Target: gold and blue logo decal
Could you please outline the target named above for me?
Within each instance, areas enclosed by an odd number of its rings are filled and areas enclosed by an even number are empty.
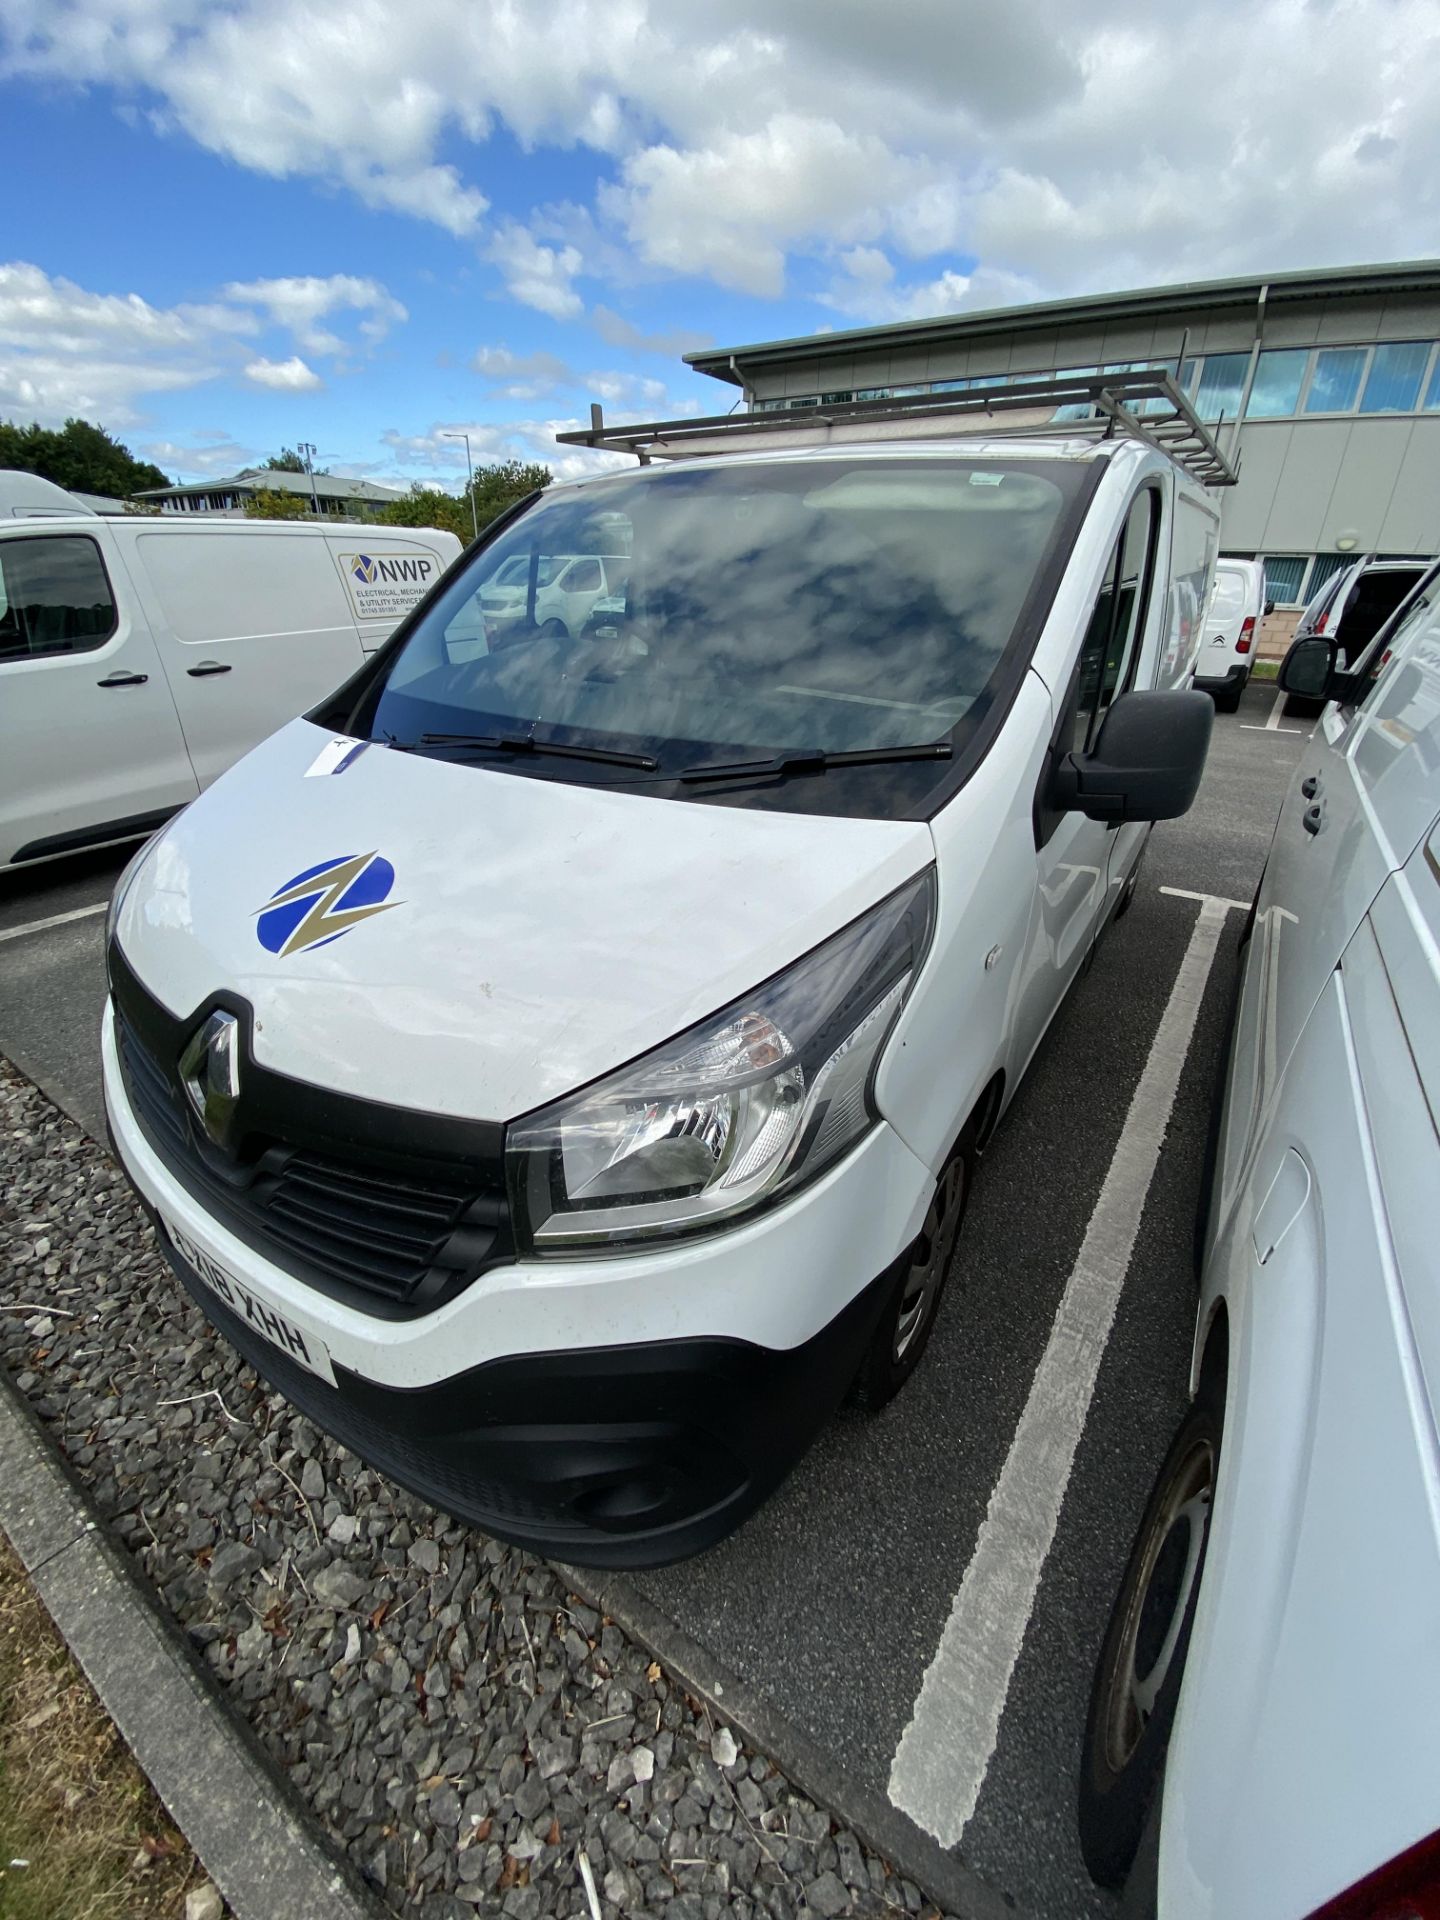
[[[263,947],[280,957],[323,946],[341,937],[357,924],[400,903],[387,900],[395,880],[394,866],[376,851],[326,860],[289,880],[258,910],[257,937]]]
[[[358,554],[355,558],[352,570],[356,579],[366,585],[374,584],[377,576],[377,563],[370,555]]]

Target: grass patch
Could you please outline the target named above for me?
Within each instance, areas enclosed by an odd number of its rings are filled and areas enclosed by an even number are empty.
[[[180,1920],[188,1888],[204,1878],[191,1851],[171,1822],[117,1730],[69,1654],[16,1557],[0,1535],[0,1920]]]
[[[1257,659],[1252,668],[1252,680],[1274,682],[1278,674],[1280,664],[1279,660],[1265,660]]]

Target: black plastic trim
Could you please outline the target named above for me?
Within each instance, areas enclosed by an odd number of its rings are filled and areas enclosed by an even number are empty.
[[[18,865],[28,861],[86,850],[113,842],[148,836],[169,821],[181,809],[178,805],[141,815],[129,816],[93,827],[45,837],[25,844],[12,855],[12,864]]]
[[[170,1263],[198,1306],[260,1375],[304,1414],[378,1470],[459,1520],[533,1551],[601,1568],[659,1567],[701,1551],[734,1530],[780,1483],[842,1399],[898,1277],[898,1261],[856,1296],[813,1339],[788,1352],[720,1337],[530,1354],[491,1361],[420,1389],[382,1386],[338,1365],[334,1388],[284,1354],[227,1307],[176,1251],[161,1225],[157,1235]]]

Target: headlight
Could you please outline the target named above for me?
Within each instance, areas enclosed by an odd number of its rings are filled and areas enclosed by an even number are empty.
[[[771,1202],[817,1176],[876,1122],[871,1092],[875,1064],[926,952],[933,923],[935,885],[933,868],[770,981],[625,1069],[510,1126],[506,1158],[520,1250],[541,1255],[700,1231]]]
[[[106,918],[105,943],[107,952],[114,936],[120,910],[131,885],[146,857],[157,835],[153,834],[146,838],[124,868],[111,895]]]

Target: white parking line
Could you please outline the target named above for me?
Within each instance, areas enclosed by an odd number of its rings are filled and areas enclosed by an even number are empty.
[[[973,1551],[940,1641],[893,1759],[888,1789],[891,1802],[949,1848],[959,1843],[976,1806],[997,1740],[1001,1716],[1029,1622],[1139,1228],[1139,1224],[1225,918],[1239,903],[1205,896],[1128,1112],[1125,1124]]]
[[[103,913],[110,903],[106,900],[88,906],[76,909],[11,928],[0,930],[0,942],[13,940]]]
[[[1258,730],[1275,731],[1291,734],[1302,734],[1305,729],[1289,727],[1281,727],[1279,723],[1287,696],[1283,691],[1277,691],[1271,710],[1264,723],[1240,723],[1242,730]]]

